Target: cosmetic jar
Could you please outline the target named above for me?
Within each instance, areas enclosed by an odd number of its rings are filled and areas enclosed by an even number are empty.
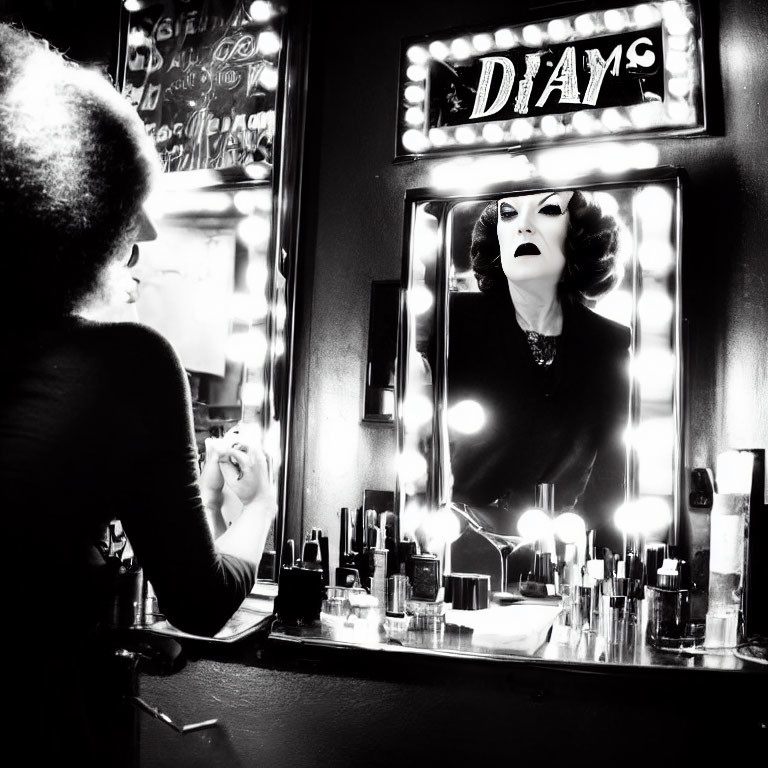
[[[685,634],[689,619],[689,590],[680,588],[680,574],[668,568],[663,567],[657,570],[657,585],[648,587],[647,592],[649,600],[648,634],[650,643],[655,647],[664,648],[675,648],[681,646],[681,641]]]
[[[280,573],[278,588],[278,593],[275,599],[275,615],[278,620],[289,626],[303,626],[310,625],[320,618],[320,614],[325,593],[325,586],[323,582],[323,574],[321,570],[309,569],[298,567],[282,567]]]
[[[443,631],[445,620],[445,605],[443,601],[432,602],[414,599],[406,602],[406,614],[411,617],[411,629],[419,631],[436,632]]]
[[[393,574],[387,578],[386,613],[389,616],[403,616],[405,613],[405,605],[410,596],[409,582],[405,574]]]
[[[445,581],[445,603],[450,603],[453,610],[480,610],[489,608],[490,582],[490,576],[485,574],[467,573],[453,573],[447,575]]]
[[[440,561],[435,555],[429,554],[420,555],[411,555],[406,564],[406,573],[411,585],[411,593],[413,598],[425,600],[436,600],[441,584],[440,573]]]

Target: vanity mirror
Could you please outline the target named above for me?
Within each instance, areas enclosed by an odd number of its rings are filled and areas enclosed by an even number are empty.
[[[122,315],[154,327],[173,344],[188,375],[193,403],[195,432],[201,463],[205,460],[205,437],[220,435],[239,422],[259,430],[280,510],[260,564],[258,589],[271,597],[276,586],[276,550],[282,537],[288,435],[290,371],[295,273],[295,249],[306,76],[305,41],[307,22],[303,3],[165,0],[157,3],[124,3],[117,80],[124,96],[133,104],[155,144],[164,172],[146,207],[157,227],[157,240],[141,244],[141,257],[127,281],[134,295],[130,307],[120,307]],[[222,533],[240,507],[226,491],[222,519],[210,520],[214,536]],[[271,612],[271,601],[257,608],[265,620]],[[241,630],[236,620],[228,634]]]
[[[537,566],[536,555],[588,548],[579,556],[598,556],[607,548],[620,558],[652,541],[677,544],[681,490],[682,372],[680,285],[681,174],[676,169],[657,169],[621,178],[585,178],[568,186],[496,185],[477,194],[419,189],[407,192],[400,336],[397,421],[399,464],[397,492],[401,535],[416,539],[422,548],[443,558],[446,571],[489,573],[493,590],[514,595]]]
[[[666,566],[687,584],[686,566],[679,561],[682,445],[681,236],[683,172],[661,167],[609,177],[594,175],[555,185],[539,181],[496,184],[473,190],[412,189],[406,192],[395,393],[397,542],[389,548],[381,523],[373,519],[361,546],[349,547],[349,509],[341,521],[345,564],[359,575],[360,585],[331,581],[299,618],[291,612],[296,597],[290,584],[282,582],[271,637],[290,642],[368,646],[398,651],[506,658],[522,656],[561,662],[685,665],[685,656],[662,653],[646,638],[655,610],[646,592]],[[701,647],[701,628],[693,616],[681,624],[675,647]],[[312,571],[313,564],[302,561],[289,571]]]

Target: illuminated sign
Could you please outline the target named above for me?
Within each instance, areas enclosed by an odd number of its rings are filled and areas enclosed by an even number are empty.
[[[402,45],[400,97],[396,157],[532,146],[647,133],[680,134],[700,133],[705,130],[700,42],[700,18],[697,7],[689,0],[666,0],[554,19],[544,22],[408,40]]]

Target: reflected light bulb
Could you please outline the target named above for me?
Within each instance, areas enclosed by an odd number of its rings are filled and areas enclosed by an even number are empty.
[[[439,551],[444,545],[452,543],[460,537],[461,527],[457,516],[446,508],[431,511],[422,518],[421,528],[425,536],[427,548],[431,551]]]
[[[434,300],[433,294],[431,290],[422,284],[413,286],[409,291],[409,302],[414,314],[422,314],[429,310],[433,304]]]
[[[425,457],[420,453],[413,449],[406,449],[397,457],[397,464],[398,474],[403,483],[412,483],[426,476],[428,468]]]
[[[518,534],[526,541],[533,541],[546,538],[552,534],[553,528],[553,521],[546,512],[538,508],[529,508],[520,517],[518,523]]]
[[[280,50],[281,45],[279,36],[275,32],[269,31],[264,31],[259,36],[257,46],[257,50],[266,55],[273,54]]]
[[[239,322],[249,324],[262,319],[267,316],[268,306],[266,298],[263,294],[257,293],[238,293],[232,294],[230,315],[233,320]]]
[[[251,367],[262,364],[266,356],[267,348],[267,340],[262,331],[252,327],[248,332],[238,332],[230,335],[225,344],[225,354],[228,359],[234,362],[243,363]]]
[[[407,429],[417,429],[431,420],[434,410],[431,400],[424,394],[417,393],[408,396],[404,399],[403,406],[403,418],[404,424]]]
[[[644,330],[658,333],[668,331],[673,318],[674,310],[674,303],[672,299],[664,290],[657,288],[650,288],[643,291],[638,300],[638,314],[641,326]]]
[[[639,385],[641,398],[647,401],[671,401],[672,397],[676,362],[675,356],[671,349],[658,347],[643,350],[640,354],[636,355],[632,362],[632,372]]]
[[[242,385],[241,392],[241,401],[243,406],[260,406],[263,404],[265,389],[263,382],[255,381],[249,381]]]
[[[586,525],[583,518],[575,512],[563,512],[555,518],[554,525],[555,533],[562,542],[568,544],[574,544],[581,543],[584,539],[586,535]]]
[[[279,81],[276,67],[265,67],[260,75],[258,79],[260,84],[267,90],[271,91],[276,89]]]
[[[416,499],[411,499],[406,502],[400,518],[400,526],[401,538],[408,536],[411,540],[415,539],[415,531],[420,528],[427,513],[425,506]]]
[[[254,245],[265,244],[269,239],[271,228],[270,222],[266,217],[252,215],[244,218],[237,224],[237,235],[241,241],[247,245]]]
[[[270,3],[265,0],[254,0],[249,7],[249,13],[252,19],[257,22],[267,22],[272,16],[273,12]]]
[[[622,504],[616,511],[614,517],[614,523],[621,532],[627,535],[646,535],[659,532],[668,527],[672,518],[670,505],[668,500],[655,496],[646,496]]]
[[[478,402],[468,399],[459,402],[452,406],[448,412],[448,423],[450,428],[462,434],[470,435],[479,432],[484,426],[486,422],[486,415],[482,406]]]

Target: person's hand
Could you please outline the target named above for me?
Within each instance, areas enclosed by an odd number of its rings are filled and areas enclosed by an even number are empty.
[[[220,440],[210,437],[205,439],[205,460],[200,473],[200,486],[202,495],[205,497],[218,498],[222,493],[225,480],[219,465],[220,454],[219,451]]]
[[[266,456],[261,446],[260,431],[251,425],[245,426],[239,425],[234,427],[216,442],[217,461],[219,469],[227,485],[235,494],[244,506],[252,502],[258,497],[269,494],[270,487]]]

